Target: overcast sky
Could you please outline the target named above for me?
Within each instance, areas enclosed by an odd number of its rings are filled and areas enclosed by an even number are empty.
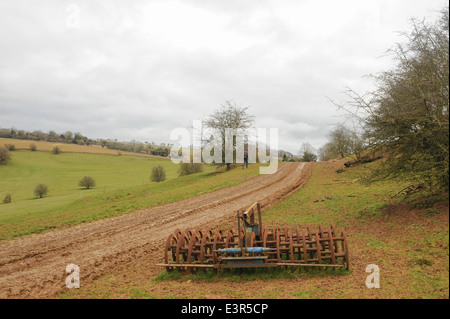
[[[397,31],[408,30],[410,17],[426,18],[433,22],[447,2],[440,0],[339,0],[319,1],[211,0],[155,1],[149,0],[105,1],[52,1],[0,0],[0,127],[59,132],[74,131],[92,138],[168,142],[171,130],[178,127],[190,127],[193,120],[204,118],[227,100],[249,107],[249,112],[256,117],[256,127],[278,127],[280,148],[296,153],[302,142],[309,142],[316,148],[326,143],[326,135],[334,123],[340,121],[336,107],[326,97],[341,103],[345,98],[343,92],[347,86],[361,92],[371,88],[371,82],[363,76],[388,68],[392,61],[382,56],[394,43],[403,41]]]

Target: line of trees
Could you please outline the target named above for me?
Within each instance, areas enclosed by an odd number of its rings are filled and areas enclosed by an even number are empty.
[[[28,140],[43,141],[55,142],[64,143],[69,143],[85,145],[89,145],[94,141],[84,136],[79,132],[73,133],[69,131],[59,134],[54,131],[50,131],[47,133],[38,130],[36,131],[30,132],[23,130],[13,129],[15,128],[8,129],[2,128],[0,131],[0,138],[11,138]]]
[[[69,131],[59,134],[54,131],[50,131],[47,133],[39,131],[28,132],[24,130],[19,130],[13,128],[9,129],[0,129],[0,138],[9,138],[38,141],[44,141],[62,143],[84,145],[96,145],[103,148],[114,149],[114,150],[148,154],[165,157],[168,157],[170,153],[170,145],[166,145],[163,143],[159,146],[154,143],[143,143],[135,141],[127,142],[123,142],[115,140],[103,139],[94,140],[87,137],[78,132],[73,133]]]
[[[170,146],[157,146],[154,144],[147,144],[135,141],[127,142],[123,142],[108,140],[91,141],[91,144],[98,145],[104,148],[137,153],[142,153],[160,156],[165,157],[169,156],[170,152]]]
[[[332,159],[340,158],[344,158],[348,156],[355,156],[357,161],[361,160],[363,153],[368,147],[367,139],[360,133],[343,125],[339,125],[328,133],[328,142],[324,145],[318,150],[318,156],[320,160],[325,161]]]
[[[306,142],[301,144],[301,146],[297,156],[295,159],[303,162],[327,161],[333,159],[345,158],[350,156],[354,157],[355,161],[361,161],[365,155],[367,156],[368,145],[367,140],[363,135],[355,130],[343,125],[339,125],[328,132],[328,142],[317,150],[311,144]],[[283,162],[285,159],[283,156]]]

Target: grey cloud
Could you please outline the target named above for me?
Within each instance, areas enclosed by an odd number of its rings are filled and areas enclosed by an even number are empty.
[[[345,85],[362,91],[371,88],[371,82],[362,77],[391,65],[391,60],[377,58],[399,38],[395,31],[407,29],[409,16],[429,16],[446,4],[441,1],[399,1],[373,0],[364,5],[357,1],[328,2],[319,6],[313,1],[198,1],[63,1],[21,2],[4,0],[0,4],[0,126],[32,130],[78,131],[91,137],[162,142],[167,142],[172,128],[191,126],[192,120],[204,118],[228,99],[249,107],[249,112],[256,116],[256,124],[263,127],[278,126],[280,134],[280,147],[295,153],[303,142],[309,142],[317,148],[326,142],[326,135],[331,125],[339,120],[336,108],[325,96],[341,101]],[[80,24],[78,28],[66,28],[67,8],[72,3],[80,8]]]

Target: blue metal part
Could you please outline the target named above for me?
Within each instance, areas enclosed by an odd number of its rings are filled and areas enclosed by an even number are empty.
[[[220,253],[235,254],[243,252],[252,253],[258,253],[267,252],[271,249],[270,248],[260,247],[247,247],[247,248],[240,249],[242,248],[229,248],[219,249],[218,252]]]
[[[258,253],[267,252],[271,249],[270,248],[262,247],[248,247],[246,250],[246,252],[253,253]]]

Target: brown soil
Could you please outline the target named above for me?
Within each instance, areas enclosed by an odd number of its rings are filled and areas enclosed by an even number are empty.
[[[295,191],[307,181],[311,172],[311,166],[307,164],[293,163],[283,163],[274,175],[260,175],[243,183],[181,201],[141,210],[131,214],[80,225],[67,229],[51,231],[43,234],[26,236],[13,241],[0,243],[0,298],[49,298],[65,288],[65,280],[67,276],[65,269],[68,264],[75,264],[79,266],[82,285],[87,285],[103,274],[112,270],[138,264],[144,265],[147,270],[146,276],[158,274],[162,269],[154,265],[162,261],[164,244],[167,236],[177,228],[181,229],[214,226],[218,227],[233,219],[237,210],[246,208],[257,200],[264,208],[280,200]]]

